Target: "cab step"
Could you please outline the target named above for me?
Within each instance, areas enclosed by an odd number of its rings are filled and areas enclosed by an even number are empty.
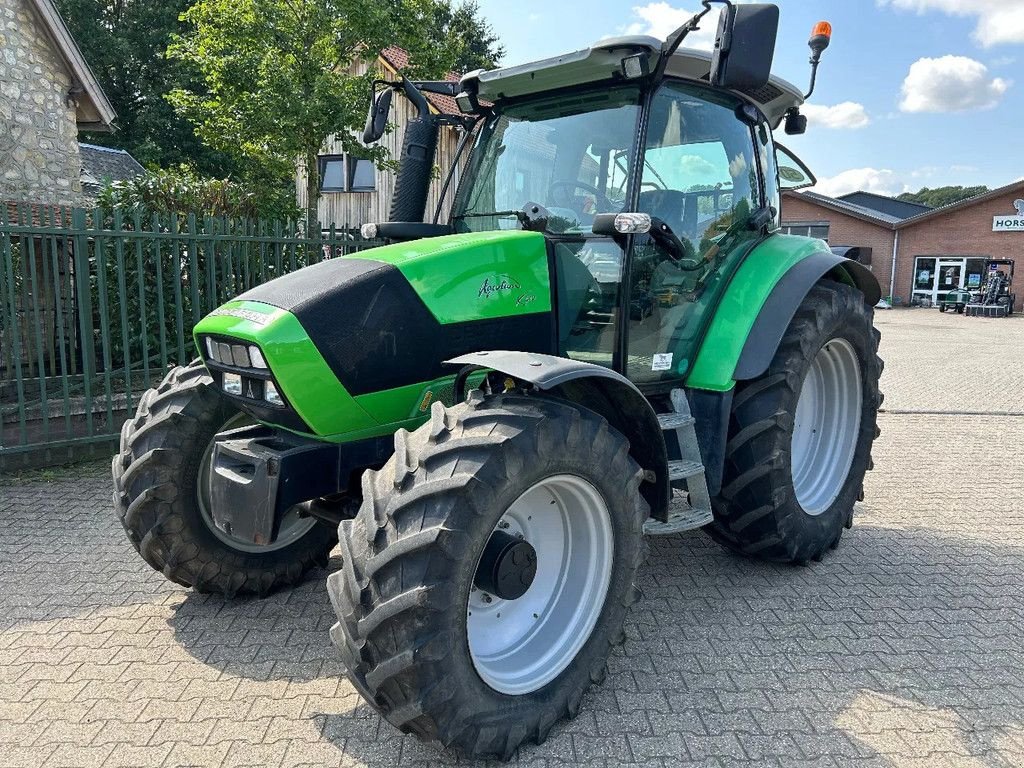
[[[710,510],[697,509],[683,505],[670,511],[668,522],[663,522],[650,518],[644,523],[644,534],[649,535],[667,535],[681,533],[701,528],[712,522],[713,516]]]
[[[647,535],[668,535],[701,528],[713,521],[710,496],[696,435],[695,422],[682,389],[674,389],[671,393],[673,412],[658,414],[659,423],[664,431],[675,431],[681,455],[681,459],[668,462],[669,479],[673,487],[686,491],[686,503],[681,500],[673,501],[667,523],[651,518],[645,522],[644,531]]]
[[[703,463],[685,460],[671,461],[668,464],[670,481],[683,481],[703,475],[705,469]]]
[[[681,413],[672,412],[668,413],[657,414],[658,420],[662,430],[669,430],[683,428],[695,424],[695,419],[688,413]]]

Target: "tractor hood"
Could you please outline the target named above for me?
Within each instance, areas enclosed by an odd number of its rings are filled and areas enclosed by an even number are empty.
[[[519,230],[451,235],[376,248],[303,268],[250,290],[204,318],[195,328],[196,342],[215,380],[242,408],[261,421],[312,434],[343,439],[381,427],[392,429],[395,421],[418,417],[417,409],[424,404],[424,387],[451,378],[455,374],[442,361],[470,352],[499,347],[551,353],[555,345],[547,251],[543,235]],[[281,400],[277,406],[267,401],[268,381]],[[265,363],[264,369],[253,365],[253,359]]]

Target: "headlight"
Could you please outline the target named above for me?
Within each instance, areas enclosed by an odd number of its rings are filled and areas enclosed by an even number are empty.
[[[260,349],[255,346],[249,346],[249,354],[252,366],[253,367],[259,369],[267,369],[268,367]]]
[[[225,365],[232,365],[233,361],[231,345],[224,343],[218,343],[217,346],[218,354],[216,358],[219,362]]]
[[[209,358],[217,362],[217,345],[210,337],[206,337],[205,344],[208,355]]]
[[[250,366],[248,351],[247,347],[242,345],[232,345],[232,358],[235,366],[245,368]]]
[[[265,383],[264,396],[265,401],[270,404],[276,406],[284,406],[284,402],[273,381],[268,381]]]
[[[242,396],[242,380],[240,374],[230,373],[223,373],[223,388],[224,392],[230,395],[238,396]]]

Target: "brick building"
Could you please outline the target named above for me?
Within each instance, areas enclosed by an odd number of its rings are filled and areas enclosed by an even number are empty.
[[[883,294],[899,305],[916,304],[935,305],[948,290],[959,288],[974,289],[982,285],[991,260],[1010,260],[1017,268],[1015,276],[1016,309],[1021,311],[1024,301],[1024,180],[942,208],[901,204],[891,198],[860,192],[835,199],[810,192],[785,192],[782,205],[783,228],[787,231],[826,239],[833,246],[856,246],[870,250],[870,267],[881,284]]]

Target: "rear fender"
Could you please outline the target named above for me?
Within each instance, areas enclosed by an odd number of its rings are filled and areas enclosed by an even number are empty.
[[[647,482],[641,484],[641,493],[649,505],[652,517],[666,521],[671,491],[668,476],[668,458],[664,437],[654,409],[633,383],[615,371],[588,363],[553,356],[512,351],[486,351],[461,356],[446,362],[462,367],[455,383],[456,403],[464,398],[467,379],[474,372],[490,369],[534,386],[540,391],[569,401],[600,414],[629,441],[631,455],[645,472]]]
[[[760,378],[768,368],[795,313],[813,286],[824,277],[853,286],[863,293],[865,303],[874,306],[882,296],[878,281],[867,268],[857,262],[830,253],[820,252],[807,257],[790,268],[774,287],[763,305],[747,338],[733,374],[736,381]]]
[[[756,378],[766,370],[784,333],[801,302],[816,282],[827,277],[856,287],[863,293],[865,302],[872,306],[879,300],[881,292],[876,279],[864,265],[828,252],[824,242],[804,237],[776,234],[759,244],[747,257],[736,272],[718,305],[686,380],[687,387],[723,392],[733,388],[735,381]]]

